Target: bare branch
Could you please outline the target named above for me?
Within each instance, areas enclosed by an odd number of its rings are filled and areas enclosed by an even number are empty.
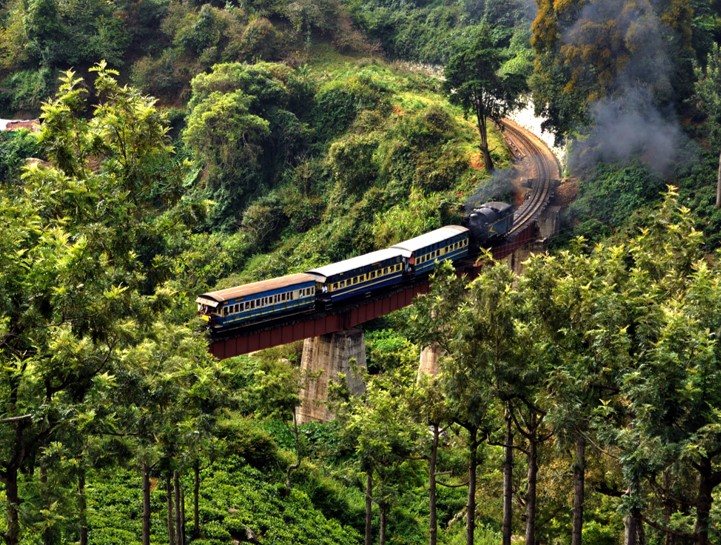
[[[27,415],[16,416],[14,417],[0,418],[0,424],[5,423],[10,423],[29,419],[33,418],[31,414],[25,414]]]

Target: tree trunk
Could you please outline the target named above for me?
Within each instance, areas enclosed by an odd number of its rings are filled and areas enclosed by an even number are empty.
[[[469,430],[469,477],[467,503],[467,526],[466,541],[467,545],[474,545],[475,520],[476,502],[475,500],[476,488],[476,477],[477,455],[478,441],[477,436],[479,431],[474,427]]]
[[[719,153],[719,167],[718,176],[716,179],[716,208],[721,208],[721,153]]]
[[[379,545],[386,545],[387,516],[388,504],[383,501],[379,503],[379,519],[380,517],[379,526]]]
[[[575,457],[573,469],[574,481],[573,514],[573,528],[571,545],[582,545],[582,536],[585,493],[585,462],[586,442],[584,437],[579,436],[576,441]]]
[[[287,495],[290,493],[291,485],[291,479],[292,473],[300,467],[301,463],[301,457],[299,441],[299,430],[297,416],[297,409],[294,407],[292,416],[293,426],[294,443],[296,452],[296,463],[289,465],[286,474],[285,490]]]
[[[18,545],[20,538],[20,530],[18,508],[21,502],[18,491],[18,468],[13,465],[9,465],[3,475],[2,481],[5,486],[7,527],[4,537],[5,545]]]
[[[87,501],[85,488],[86,482],[86,477],[83,459],[81,457],[78,470],[78,484],[77,482],[78,500],[79,538],[79,545],[88,545],[88,533],[89,531],[87,517]]]
[[[173,476],[175,507],[175,524],[177,540],[177,545],[184,545],[182,535],[183,535],[182,520],[183,520],[182,515],[183,509],[181,497],[182,493],[179,476],[179,472],[177,470],[173,472]]]
[[[199,506],[200,477],[200,461],[196,460],[194,464],[194,479],[193,502],[193,512],[194,530],[193,539],[200,539]]]
[[[490,154],[487,133],[487,120],[485,114],[481,106],[476,106],[476,114],[481,143],[480,148],[483,158],[485,168],[489,172],[494,172],[494,165]]]
[[[150,545],[151,514],[150,491],[150,468],[147,462],[142,462],[142,488],[143,502],[142,525],[142,545]]]
[[[712,479],[713,475],[713,469],[710,457],[706,457],[701,460],[699,470],[699,481],[698,494],[696,506],[695,540],[696,545],[709,545],[709,526],[710,514],[713,502],[713,497],[712,495],[715,484]]]
[[[53,502],[50,496],[50,492],[48,484],[48,472],[46,462],[41,462],[40,467],[40,490],[43,503],[46,509],[50,509]],[[54,545],[59,542],[56,528],[52,525],[46,525],[42,533],[42,539],[43,545]]]
[[[673,514],[677,510],[676,505],[671,496],[671,494],[666,493],[664,496],[664,522],[666,528],[670,528]],[[670,471],[666,470],[663,475],[665,492],[671,490],[672,484],[672,480]],[[664,545],[676,545],[676,536],[670,531],[665,531]]]
[[[372,469],[368,469],[366,472],[367,481],[366,479],[365,518],[365,538],[364,545],[372,545],[372,502],[373,480]]]
[[[639,508],[634,508],[629,515],[624,518],[625,534],[624,545],[645,545],[645,535],[641,518],[641,514]]]
[[[525,545],[535,545],[536,514],[537,490],[538,458],[538,439],[536,433],[532,433],[529,439],[527,485],[528,487],[526,495],[526,526]]]
[[[437,456],[439,440],[440,428],[437,423],[433,423],[433,436],[429,464],[429,545],[436,545],[437,541],[437,521],[436,498],[436,474]]]
[[[503,470],[503,511],[502,534],[502,545],[511,545],[512,533],[513,499],[513,457],[514,459],[513,444],[514,438],[512,424],[512,417],[510,413],[510,408],[506,406],[506,412],[505,416],[506,424],[506,429],[505,444],[504,448],[505,454]]]
[[[167,524],[169,544],[172,545],[176,545],[175,528],[174,521],[173,494],[170,471],[166,476],[166,494],[167,516]]]
[[[186,518],[185,499],[185,495],[184,491],[181,486],[180,492],[181,491],[180,505],[181,511],[181,531],[180,544],[183,545],[187,544],[186,525]]]

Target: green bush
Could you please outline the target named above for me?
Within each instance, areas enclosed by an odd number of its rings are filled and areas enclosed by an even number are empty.
[[[360,194],[377,178],[379,171],[375,154],[378,147],[378,137],[372,134],[349,134],[345,138],[334,141],[329,148],[328,155],[329,165],[334,178],[339,185],[341,194],[355,193]]]
[[[38,157],[40,150],[35,136],[24,130],[14,132],[0,132],[0,183],[10,183],[19,179],[20,169],[24,164],[26,159],[30,157]]]
[[[226,440],[228,451],[232,454],[240,457],[251,467],[263,470],[277,469],[281,465],[276,441],[270,433],[263,428],[261,424],[252,419],[237,417],[221,422],[221,436]]]
[[[51,96],[54,90],[56,73],[47,67],[43,67],[38,69],[17,71],[3,80],[0,86],[0,115],[11,117],[18,112],[29,112],[36,115],[39,111],[41,104]]]
[[[313,113],[314,124],[317,128],[319,133],[327,138],[338,134],[346,130],[362,110],[373,109],[389,112],[389,104],[387,99],[388,89],[382,82],[370,75],[361,74],[342,79],[335,79],[322,86],[317,93]]]
[[[616,228],[626,223],[637,209],[647,206],[658,199],[663,186],[662,181],[639,163],[628,165],[612,165],[600,164],[581,181],[578,198],[568,209],[568,214],[573,223],[578,218],[584,218],[584,221],[594,220],[612,228]],[[590,230],[587,226],[586,231]]]

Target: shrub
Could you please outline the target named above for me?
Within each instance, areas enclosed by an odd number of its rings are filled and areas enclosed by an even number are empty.
[[[339,80],[333,80],[322,86],[316,95],[316,102],[313,113],[314,124],[318,129],[319,133],[327,138],[345,131],[355,119],[360,111],[368,109],[376,109],[382,111],[389,111],[389,103],[387,99],[388,88],[372,76],[364,75],[358,75]]]
[[[8,132],[0,133],[0,183],[6,182],[11,182],[19,178],[20,172],[20,167],[24,164],[26,159],[30,157],[37,157],[40,151],[37,142],[36,138],[27,131],[22,130],[15,132]]]
[[[5,79],[0,86],[0,114],[10,116],[17,112],[39,112],[41,104],[50,97],[53,92],[55,83],[55,72],[46,67],[37,69],[18,71]]]
[[[569,215],[573,218],[591,218],[603,224],[613,227],[618,227],[625,223],[635,210],[648,204],[657,199],[662,188],[662,180],[640,164],[622,165],[613,165],[599,164],[580,184],[578,199],[569,208]]]
[[[188,82],[178,70],[177,65],[180,60],[177,51],[173,49],[164,49],[159,58],[155,58],[148,56],[139,59],[131,66],[131,80],[134,85],[140,88],[145,92],[157,97],[173,99],[179,94]]]
[[[278,60],[283,49],[281,36],[272,23],[266,17],[258,17],[249,21],[240,35],[232,37],[223,56],[226,61],[251,61],[257,59],[267,61]]]
[[[280,202],[275,199],[264,199],[251,204],[245,211],[241,223],[242,231],[247,234],[250,243],[256,251],[263,251],[279,234],[288,222],[283,207]]]
[[[378,138],[372,134],[361,135],[351,134],[344,138],[336,141],[331,145],[328,154],[329,165],[334,178],[341,185],[341,193],[360,193],[370,185],[378,177],[379,169],[375,155],[378,145]]]

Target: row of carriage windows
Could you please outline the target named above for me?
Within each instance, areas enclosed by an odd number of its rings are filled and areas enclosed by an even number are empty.
[[[374,271],[370,271],[369,273],[330,284],[330,291],[336,290],[362,283],[387,275],[391,273],[400,271],[403,265],[399,263],[391,266],[378,269]]]
[[[468,239],[466,238],[450,245],[418,257],[417,262],[418,264],[433,260],[440,256],[445,255],[446,253],[454,251],[467,246],[468,244]]]
[[[223,316],[252,310],[277,304],[288,302],[315,295],[315,287],[311,287],[298,290],[281,293],[271,296],[264,297],[230,305],[223,308]]]
[[[314,287],[283,293],[226,306],[221,310],[224,316],[237,313],[286,302],[314,295],[315,289]],[[331,291],[348,287],[402,270],[402,264],[399,263],[394,265],[378,269],[362,275],[333,283],[329,286]],[[464,247],[468,245],[468,239],[463,239],[443,248],[434,251],[419,257],[417,261],[419,264],[436,258],[447,253]]]

